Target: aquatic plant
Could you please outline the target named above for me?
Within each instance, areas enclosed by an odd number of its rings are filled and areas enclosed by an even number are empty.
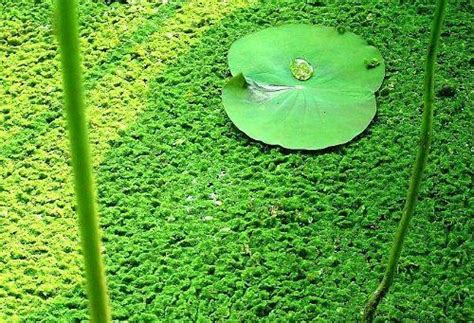
[[[91,321],[96,322],[110,322],[110,313],[103,261],[100,253],[101,247],[93,179],[87,125],[84,102],[79,50],[79,39],[76,6],[76,1],[70,0],[57,0],[56,4],[57,34],[61,54],[65,105],[70,145],[77,206],[86,279],[89,302]]]
[[[406,202],[400,222],[390,254],[389,259],[383,279],[375,291],[368,300],[362,315],[362,321],[367,322],[372,322],[378,305],[389,290],[393,282],[397,266],[401,253],[403,245],[411,219],[414,213],[422,177],[427,161],[432,135],[433,112],[434,92],[434,73],[437,50],[446,7],[447,5],[447,0],[438,0],[437,6],[434,16],[426,62],[424,84],[423,106],[424,106],[423,112],[419,145],[415,163],[409,186]]]
[[[200,309],[201,317],[218,320],[220,315],[227,310],[226,306],[215,302],[208,302],[195,293],[193,287],[186,290],[187,283],[197,281],[203,282],[196,287],[211,287],[215,290],[221,288],[223,281],[229,288],[227,294],[235,295],[227,304],[234,304],[234,298],[238,301],[240,306],[231,311],[233,317],[245,317],[252,321],[260,319],[274,320],[285,316],[289,306],[296,309],[292,316],[296,321],[320,319],[342,321],[357,314],[359,306],[349,306],[358,300],[352,297],[350,292],[365,289],[356,271],[364,266],[357,267],[359,257],[350,257],[352,252],[344,253],[346,244],[349,240],[353,247],[348,247],[346,251],[354,251],[358,248],[363,248],[371,254],[382,252],[365,239],[366,235],[351,236],[352,227],[358,228],[361,218],[364,222],[361,227],[372,225],[374,213],[390,214],[391,203],[378,204],[375,197],[370,204],[372,195],[362,191],[365,182],[372,182],[382,187],[394,177],[380,178],[373,174],[383,170],[396,172],[400,164],[406,162],[406,156],[399,160],[397,156],[398,148],[407,148],[395,145],[384,154],[384,149],[390,145],[392,139],[409,142],[411,128],[402,124],[407,114],[411,116],[417,113],[411,109],[412,99],[409,104],[399,109],[384,109],[380,122],[371,132],[372,138],[386,138],[383,142],[376,141],[381,145],[373,145],[372,140],[366,140],[356,145],[358,149],[349,149],[342,154],[336,153],[320,155],[315,159],[309,158],[304,154],[282,156],[279,151],[272,149],[269,154],[261,155],[257,146],[235,141],[236,133],[228,131],[228,123],[224,123],[219,109],[207,109],[217,105],[215,94],[222,84],[222,78],[226,71],[222,58],[225,54],[228,39],[249,28],[257,28],[264,21],[284,22],[293,19],[299,21],[308,21],[307,16],[318,17],[311,21],[333,21],[340,18],[348,26],[359,24],[361,16],[351,11],[350,2],[326,9],[335,9],[322,12],[313,9],[306,11],[301,10],[296,3],[288,3],[288,10],[280,12],[275,6],[263,5],[257,9],[244,10],[236,16],[231,15],[202,39],[194,34],[195,28],[190,29],[196,44],[189,55],[187,38],[183,40],[187,46],[178,46],[179,61],[166,61],[167,68],[163,67],[158,74],[155,69],[134,69],[139,60],[127,58],[134,55],[138,41],[153,46],[151,49],[143,46],[148,57],[158,57],[168,50],[154,39],[133,37],[132,31],[120,33],[124,39],[130,40],[132,45],[123,46],[123,41],[112,43],[109,48],[103,43],[101,49],[91,50],[97,44],[97,38],[106,39],[111,33],[94,33],[86,29],[97,28],[98,32],[106,30],[105,26],[136,26],[143,30],[140,24],[131,19],[130,13],[125,15],[109,14],[106,19],[118,19],[120,21],[108,24],[98,23],[84,24],[83,34],[95,41],[91,44],[82,43],[92,51],[93,58],[88,57],[88,63],[94,66],[90,84],[101,84],[93,91],[87,91],[92,101],[103,102],[109,106],[94,104],[94,108],[107,111],[106,115],[124,115],[130,105],[128,99],[136,93],[141,92],[133,104],[135,111],[147,110],[145,116],[137,121],[137,125],[120,134],[126,139],[116,141],[117,136],[112,137],[114,154],[107,154],[108,143],[100,142],[100,155],[109,157],[99,158],[106,166],[100,170],[104,204],[140,205],[142,215],[138,221],[116,222],[117,216],[133,218],[137,208],[123,208],[119,214],[116,207],[105,207],[102,216],[113,238],[106,244],[108,252],[114,250],[109,256],[110,262],[119,264],[121,260],[137,259],[135,255],[144,258],[154,257],[161,260],[164,254],[170,254],[180,264],[178,273],[183,277],[177,282],[174,271],[167,273],[160,271],[160,284],[170,291],[166,298],[156,293],[156,285],[143,284],[138,288],[128,289],[122,293],[121,288],[114,284],[115,303],[120,304],[114,312],[114,318],[120,320],[142,320],[156,314],[155,320],[163,319],[188,320],[195,314],[190,305],[200,301],[205,304]],[[438,120],[449,120],[450,125],[437,129],[438,133],[437,138],[450,143],[447,147],[454,156],[441,153],[430,155],[430,160],[436,167],[435,171],[443,171],[445,177],[436,177],[432,193],[435,196],[444,192],[451,192],[443,197],[442,203],[437,203],[435,218],[430,212],[430,208],[419,208],[423,221],[417,224],[418,231],[431,238],[417,246],[418,252],[411,251],[410,259],[422,268],[430,262],[446,261],[446,265],[440,267],[428,276],[410,275],[406,278],[413,284],[412,288],[398,291],[414,301],[405,308],[404,319],[414,319],[419,314],[423,320],[434,321],[446,318],[454,320],[461,320],[472,315],[469,309],[468,285],[460,289],[455,288],[464,282],[469,273],[463,269],[468,261],[469,248],[464,242],[469,237],[468,222],[468,211],[465,191],[469,184],[469,158],[466,131],[462,132],[468,122],[467,113],[461,113],[464,106],[462,98],[467,92],[461,80],[468,79],[469,62],[463,49],[464,32],[468,26],[466,22],[459,21],[459,25],[451,26],[450,30],[452,42],[446,43],[445,53],[453,53],[444,63],[445,70],[456,71],[457,77],[447,73],[452,79],[452,85],[457,91],[456,100],[445,99],[437,114]],[[65,226],[70,217],[69,192],[58,201],[67,205],[59,210],[61,218],[53,218],[55,203],[44,202],[58,194],[63,194],[62,189],[50,195],[44,187],[58,188],[55,184],[64,182],[63,178],[47,178],[41,182],[42,191],[33,190],[32,194],[24,194],[19,185],[15,186],[14,180],[2,182],[3,190],[11,196],[20,195],[22,199],[10,199],[12,212],[7,215],[0,210],[4,239],[14,243],[19,239],[7,239],[13,230],[26,231],[31,223],[38,222],[36,217],[28,217],[30,222],[17,223],[13,213],[25,209],[34,214],[31,210],[40,210],[47,232],[41,230],[41,236],[43,241],[60,231],[64,239],[58,240],[48,246],[48,252],[37,256],[35,248],[43,242],[38,239],[33,243],[21,245],[21,255],[37,263],[31,268],[39,270],[35,277],[39,279],[38,288],[32,289],[26,275],[22,275],[23,270],[30,270],[22,258],[17,260],[7,254],[14,251],[7,242],[1,256],[7,261],[0,266],[11,273],[4,281],[12,281],[16,283],[15,290],[8,291],[8,295],[2,294],[0,317],[10,317],[15,311],[22,320],[43,320],[54,315],[65,320],[84,319],[85,312],[82,289],[77,288],[69,289],[77,284],[76,265],[77,252],[69,252],[71,244],[76,244],[74,227]],[[36,97],[42,101],[51,98],[58,99],[59,95],[57,91],[46,94],[36,86],[21,86],[22,96],[11,96],[16,104],[9,113],[5,113],[4,129],[8,130],[16,145],[9,145],[13,140],[3,144],[9,149],[0,149],[3,156],[14,156],[7,164],[15,164],[15,169],[21,172],[30,171],[34,174],[41,170],[39,161],[48,160],[49,171],[54,170],[65,177],[64,167],[68,167],[61,157],[49,162],[48,148],[52,145],[62,147],[63,136],[58,136],[58,132],[62,134],[63,125],[61,119],[51,122],[60,110],[56,104],[47,104],[49,109],[44,109],[44,104],[37,109],[27,104],[28,100],[19,100],[26,96],[24,91],[36,91]],[[375,19],[371,22],[380,21],[384,23],[373,25],[386,27],[388,33],[377,33],[376,38],[379,44],[392,35],[400,35],[393,38],[390,62],[397,76],[390,79],[397,84],[388,83],[381,94],[382,100],[387,107],[389,102],[396,102],[408,99],[406,95],[417,81],[409,71],[414,66],[409,55],[418,56],[421,42],[414,41],[411,49],[406,41],[405,33],[422,33],[426,15],[411,16],[396,6],[390,9],[391,4],[381,3],[377,10],[373,4]],[[245,233],[253,231],[257,228],[255,237],[269,243],[259,243],[249,244],[253,257],[249,260],[265,261],[269,254],[279,258],[270,264],[253,286],[254,293],[247,293],[249,286],[232,283],[239,280],[241,273],[238,269],[226,271],[224,278],[218,266],[209,265],[201,266],[199,271],[189,270],[188,259],[193,256],[197,259],[201,255],[210,253],[212,257],[217,256],[223,264],[245,263],[247,255],[242,253],[237,245],[238,239],[232,239],[240,232]],[[206,212],[213,212],[214,220],[205,222],[203,226],[197,219],[191,220],[186,211],[176,207],[175,196],[189,192],[206,192],[207,186],[206,179],[219,173],[224,168],[226,175],[213,182],[212,190],[220,193],[224,200],[223,208],[215,208],[214,203],[206,207],[206,200],[193,202]],[[48,67],[55,62],[55,46],[49,46],[43,50],[31,46],[41,42],[50,43],[49,28],[37,34],[36,24],[24,35],[25,41],[18,41],[22,52],[40,53],[39,57],[47,57],[41,64]],[[161,270],[162,261],[150,263],[140,262],[137,266],[139,274],[131,277],[126,265],[113,272],[113,278],[116,282],[127,280],[127,287],[133,286],[141,279],[140,274],[152,274]],[[173,214],[173,226],[166,226],[161,230],[143,230],[144,225],[160,225],[167,222],[158,222],[155,209],[143,202],[162,180],[168,178],[177,185],[160,188],[162,194],[151,197],[149,202],[156,205],[166,199],[160,206],[160,215]],[[194,236],[186,235],[186,239],[180,242],[178,246],[170,244],[169,249],[160,249],[159,253],[147,244],[136,243],[137,240],[146,240],[160,243],[178,231],[196,232],[188,228],[200,228]],[[291,258],[297,260],[298,277],[287,279],[284,272],[275,269],[286,268],[290,265],[284,243],[288,241],[294,242],[295,249],[301,257]],[[58,273],[57,269],[52,271],[37,260],[52,260],[62,268],[56,281],[61,283],[51,285],[57,292],[46,294],[41,282]],[[425,252],[434,246],[432,237],[437,237],[436,229],[446,223],[446,246],[441,246],[437,253],[433,253],[422,262]],[[33,119],[45,123],[40,131],[37,123],[24,127],[24,133],[35,133],[33,143],[26,141],[33,136],[18,136],[14,129],[6,127],[9,122],[22,119],[21,127]],[[21,76],[25,74],[44,88],[47,80],[57,86],[55,78],[42,78],[27,68],[28,72],[8,73],[14,80],[9,84],[20,84]],[[146,100],[146,91],[139,91],[136,86],[132,90],[128,86],[134,84],[142,78],[152,79],[159,74],[159,81],[154,83],[152,100]],[[107,129],[118,130],[112,119],[98,117],[96,113],[91,113],[91,122]],[[161,172],[144,172],[144,170],[161,169],[162,157],[168,157],[170,152],[178,152],[172,155],[173,164],[178,165]],[[334,258],[331,236],[339,233],[343,236],[340,243],[343,254]],[[34,110],[49,113],[48,118],[34,114],[34,118],[16,118],[15,111],[25,112]],[[267,208],[264,202],[265,198],[281,203],[272,209],[271,225],[266,222]],[[384,317],[396,320],[399,314],[398,306],[384,307]],[[161,138],[176,138],[185,138],[186,142],[180,141],[173,149],[163,145]],[[381,203],[385,200],[397,200],[397,190],[388,190],[379,196]],[[110,95],[97,96],[97,93],[113,93],[118,87],[126,90],[115,96],[121,99],[110,104]],[[273,298],[275,293],[264,293],[270,284],[287,293],[282,297]],[[132,187],[137,182],[137,178],[141,178],[140,192],[130,197],[125,188]],[[14,66],[26,58],[4,55],[2,64],[9,60],[9,65]],[[223,240],[213,241],[215,237],[206,235],[210,232],[220,232],[215,236],[220,238],[222,225],[227,223],[233,231],[222,231]],[[312,218],[314,209],[317,215],[322,210],[329,210],[320,213],[328,217],[328,221],[321,221],[315,226]],[[20,163],[10,147],[14,147],[23,154],[32,156]],[[434,292],[421,301],[415,295],[424,288],[430,289]],[[408,28],[401,23],[403,19],[394,19],[397,10],[413,24]],[[310,304],[306,303],[314,290],[325,296]],[[340,199],[336,206],[343,216],[331,218],[331,207]],[[101,11],[95,10],[88,16],[95,17],[90,21],[95,22],[102,20]],[[301,186],[300,193],[296,192],[290,199],[285,194],[294,189],[293,182]],[[117,72],[134,71],[123,79],[114,74],[117,66],[121,68]],[[173,123],[183,126],[183,131],[169,127],[169,116],[173,117]],[[329,267],[334,260],[341,263],[333,266],[333,270],[318,273],[318,269]],[[257,203],[250,204],[251,208],[249,214],[244,214],[250,195]],[[35,6],[35,12],[42,12],[44,16],[49,18],[49,10]],[[354,214],[349,211],[353,205],[360,201],[360,211]],[[111,76],[121,81],[119,87],[107,77],[100,83],[102,76]],[[20,238],[36,239],[37,231],[32,231]],[[377,235],[387,230],[387,221],[379,225]],[[146,24],[156,26],[161,25],[153,14],[153,19],[148,20]],[[134,118],[120,119],[122,125],[132,125]],[[178,299],[177,306],[168,307],[167,299]],[[196,185],[189,185],[191,178],[196,177],[203,182]],[[143,310],[144,294],[152,305]],[[197,149],[210,152],[203,155],[198,153],[198,158],[192,159]],[[306,284],[305,275],[312,284],[304,290],[299,283]],[[259,270],[261,266],[255,266],[246,271],[247,275]],[[127,258],[127,248],[133,248],[135,256]],[[273,185],[264,189],[259,189],[263,185],[262,179]],[[209,252],[214,244],[219,246],[219,253]],[[262,305],[258,314],[253,311],[254,304]],[[139,102],[144,106],[150,103],[150,108],[138,108],[135,102]],[[186,72],[188,81],[183,85],[182,72]],[[325,195],[338,198],[325,201],[321,197]],[[139,236],[139,239],[128,239],[129,232],[134,232],[134,237]],[[305,196],[311,198],[313,202],[304,205]],[[98,53],[107,53],[103,59],[92,59],[99,56]],[[30,146],[42,147],[32,154]],[[34,194],[41,195],[41,201],[33,200]],[[133,168],[123,161],[133,159]],[[446,274],[450,276],[449,280],[439,284]],[[220,158],[214,158],[223,151],[229,152]],[[362,159],[373,159],[365,164],[359,164]],[[310,208],[308,213],[298,208],[303,206]],[[168,30],[173,30],[173,26],[168,23],[164,24]],[[17,47],[7,47],[8,52],[20,49]],[[95,137],[102,138],[101,133],[95,129]],[[292,226],[293,222],[304,222],[301,226]],[[181,20],[173,17],[172,21],[179,25]],[[140,35],[149,35],[151,31],[147,29]],[[196,236],[200,242],[197,246],[193,243]],[[340,284],[333,286],[334,279],[340,280]],[[21,186],[26,187],[33,182],[24,182]],[[365,14],[359,6],[356,13]],[[23,11],[26,20],[33,19]],[[206,76],[206,85],[202,86],[203,76]],[[266,245],[264,250],[257,249],[259,245]],[[25,197],[32,198],[31,202],[24,202]],[[351,171],[355,165],[359,165],[356,172]],[[188,167],[192,167],[192,172],[186,175]],[[356,285],[349,284],[352,279],[356,280]],[[304,169],[311,169],[310,173],[303,173]],[[301,221],[299,211],[306,218]],[[408,8],[419,8],[419,3]],[[38,305],[49,304],[53,303],[54,307]],[[315,259],[323,261],[316,266]],[[338,310],[325,311],[325,307]],[[17,2],[12,2],[12,7],[18,6]],[[162,133],[157,133],[156,129],[163,129]],[[312,228],[319,230],[316,236]],[[428,226],[428,222],[433,220],[433,225]],[[158,151],[161,158],[155,158]],[[425,11],[429,6],[421,6]],[[274,251],[267,254],[266,249]],[[126,174],[117,178],[117,174]],[[211,300],[213,293],[208,293]],[[194,10],[183,10],[187,13]],[[463,10],[459,10],[460,18]],[[189,89],[193,89],[191,97]],[[15,94],[12,86],[10,91]],[[8,82],[5,88],[8,92]],[[366,156],[367,152],[374,153]],[[9,21],[8,17],[2,21]],[[239,186],[239,190],[232,189]],[[399,73],[404,70],[408,73]],[[37,151],[43,152],[40,156]],[[69,296],[65,297],[63,291]],[[22,101],[26,104],[18,104]]]
[[[377,49],[355,34],[338,28],[294,24],[268,28],[246,36],[236,41],[230,49],[228,60],[231,72],[234,77],[224,87],[222,97],[226,112],[235,125],[249,136],[257,140],[291,149],[317,150],[349,142],[366,129],[376,113],[376,103],[374,94],[383,82],[385,68],[382,56]]]

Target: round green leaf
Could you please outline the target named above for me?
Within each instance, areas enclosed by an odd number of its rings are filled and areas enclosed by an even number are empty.
[[[237,127],[251,137],[269,144],[279,145],[285,148],[315,150],[346,143],[365,130],[375,115],[376,105],[374,94],[383,81],[385,68],[381,54],[360,37],[350,32],[340,33],[335,28],[305,25],[286,25],[266,29],[246,36],[236,41],[232,46],[229,53],[229,66],[233,76],[223,89],[223,102],[226,112]]]

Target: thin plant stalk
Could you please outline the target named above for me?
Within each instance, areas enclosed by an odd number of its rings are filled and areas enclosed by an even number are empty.
[[[410,222],[414,212],[423,174],[426,164],[430,146],[432,134],[434,91],[434,75],[436,55],[446,8],[447,4],[447,0],[438,0],[434,16],[427,56],[424,82],[423,111],[420,140],[415,163],[409,186],[407,197],[404,209],[390,254],[384,277],[379,285],[368,301],[363,311],[362,318],[362,322],[372,322],[378,305],[389,290],[393,282],[397,266]]]
[[[77,4],[76,0],[56,0],[56,12],[57,34],[61,56],[62,64],[65,105],[69,136],[77,207],[79,221],[82,250],[84,260],[87,291],[89,301],[90,317],[92,322],[110,322],[111,318],[103,260],[101,254],[101,244],[95,198],[95,189],[93,180],[87,124],[85,113],[84,99],[79,50],[79,40],[77,16],[76,8]]]

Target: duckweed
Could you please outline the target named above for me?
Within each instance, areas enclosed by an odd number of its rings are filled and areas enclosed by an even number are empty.
[[[381,262],[399,219],[411,163],[416,147],[420,113],[419,107],[427,32],[434,6],[423,1],[405,3],[337,1],[195,1],[175,2],[160,6],[111,4],[107,6],[98,1],[83,2],[80,9],[88,101],[106,259],[114,319],[134,321],[185,320],[339,321],[356,319],[367,295],[374,289],[383,270]],[[67,321],[88,319],[75,217],[71,206],[72,194],[60,93],[57,50],[52,33],[49,1],[3,1],[0,14],[0,65],[2,72],[0,91],[0,140],[0,320]],[[220,101],[220,90],[230,75],[225,57],[232,42],[250,32],[285,23],[343,25],[379,47],[387,64],[385,81],[378,96],[378,113],[368,135],[351,144],[314,153],[292,152],[255,142],[238,131],[227,118]],[[399,268],[399,277],[379,310],[380,320],[473,321],[472,294],[472,193],[471,113],[469,96],[472,62],[464,54],[470,28],[469,19],[472,8],[468,1],[456,1],[449,9],[438,62],[444,66],[439,72],[434,142],[417,211]],[[448,86],[457,89],[452,97],[440,89]]]

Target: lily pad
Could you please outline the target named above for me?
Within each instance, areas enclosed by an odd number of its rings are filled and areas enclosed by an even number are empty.
[[[228,59],[231,72],[233,76],[224,87],[222,97],[226,112],[235,125],[250,137],[268,144],[278,145],[290,149],[316,150],[345,143],[353,139],[367,128],[376,113],[376,103],[374,93],[380,86],[383,80],[385,67],[380,52],[360,37],[350,32],[340,33],[336,28],[306,25],[286,25],[262,30],[239,39],[231,47]]]

